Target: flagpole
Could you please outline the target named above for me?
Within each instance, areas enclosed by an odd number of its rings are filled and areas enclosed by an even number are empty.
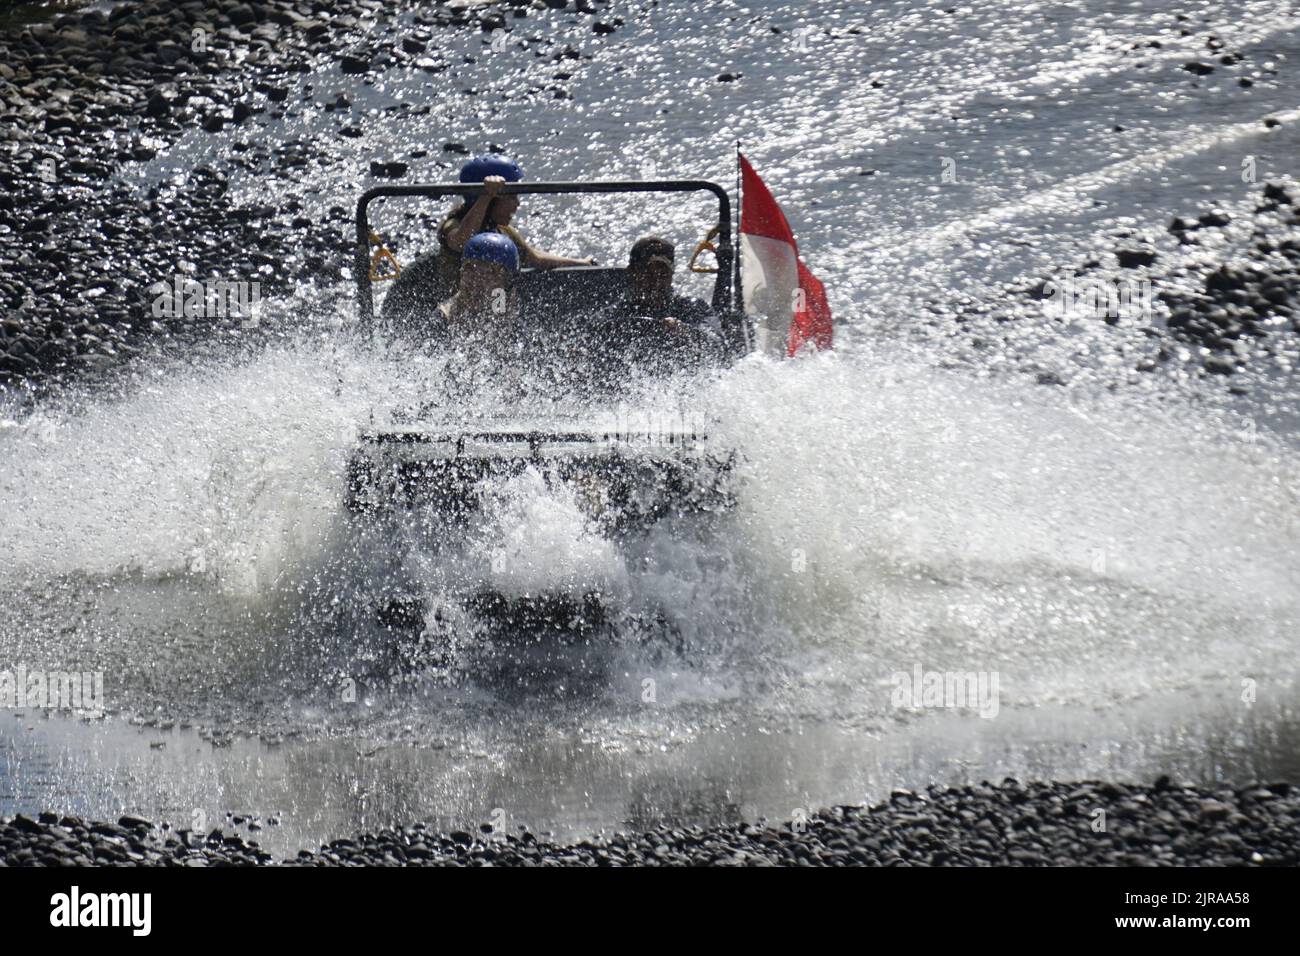
[[[743,290],[741,284],[741,234],[740,229],[743,198],[741,194],[741,141],[736,139],[736,204],[737,202],[733,272],[733,302],[739,302],[739,312],[742,318],[742,327],[744,311]]]

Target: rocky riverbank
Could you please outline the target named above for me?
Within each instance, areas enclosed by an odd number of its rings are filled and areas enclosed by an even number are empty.
[[[1160,295],[1170,310],[1166,325],[1174,337],[1209,350],[1203,364],[1210,373],[1230,374],[1259,351],[1274,354],[1273,333],[1292,350],[1300,333],[1300,189],[1295,182],[1269,182],[1262,187],[1248,238],[1235,251],[1193,274],[1200,284],[1187,291],[1174,290]],[[1224,224],[1222,216],[1207,212],[1192,220],[1176,217],[1168,227],[1183,245],[1196,242],[1194,232]]]
[[[280,865],[323,866],[625,866],[629,865],[964,866],[1294,866],[1300,863],[1300,791],[1286,783],[1212,789],[1180,786],[1163,777],[1150,786],[1098,782],[1022,784],[1014,780],[923,792],[895,791],[888,801],[869,808],[838,807],[777,826],[760,823],[712,827],[669,827],[558,846],[530,833],[499,834],[486,824],[476,832],[439,833],[420,824],[341,839],[288,860],[277,860],[243,837],[217,828],[205,836],[126,816],[113,825],[46,813],[36,820],[20,816],[0,823],[0,866],[209,866]]]
[[[341,80],[357,84],[394,67],[437,75],[450,67],[434,39],[442,27],[492,33],[533,17],[569,13],[592,17],[593,36],[608,35],[616,25],[597,18],[604,0],[510,0],[504,3],[468,0],[446,4],[385,3],[378,0],[187,0],[145,0],[71,13],[0,36],[0,383],[46,383],[110,369],[171,339],[196,335],[184,315],[160,318],[152,308],[156,282],[211,277],[259,282],[264,298],[314,279],[337,280],[350,260],[340,236],[350,221],[350,197],[321,216],[308,214],[297,199],[276,197],[275,183],[296,181],[328,161],[318,143],[301,138],[269,146],[257,135],[265,125],[316,110],[348,111],[347,96],[316,97],[302,75],[318,69],[337,70]],[[208,136],[235,129],[239,134],[214,158],[142,191],[119,179],[122,169],[150,161],[187,134]],[[231,175],[242,169],[263,177],[265,201],[251,205],[230,199]],[[257,338],[241,316],[206,318],[203,339]],[[371,176],[405,176],[406,164],[381,163]],[[361,136],[366,118],[356,115],[338,135]],[[400,32],[384,29],[397,15],[411,16]]]
[[[1011,351],[1023,337],[1024,323],[1045,321],[1075,327],[1107,325],[1141,330],[1145,345],[1123,348],[1131,371],[1151,372],[1163,367],[1186,367],[1196,374],[1227,376],[1246,368],[1270,368],[1287,376],[1294,372],[1300,343],[1300,182],[1280,178],[1251,187],[1249,198],[1230,214],[1217,204],[1171,219],[1163,236],[1127,230],[1103,238],[1110,251],[1087,258],[1066,274],[1042,278],[1028,286],[1008,286],[998,295],[969,306],[957,319],[978,343],[997,338]],[[1039,372],[1042,384],[1065,384],[1055,369]],[[942,314],[944,309],[932,303],[932,311]]]
[[[1147,330],[1155,345],[1154,355],[1139,362],[1138,370],[1147,371],[1176,357],[1180,346],[1190,351],[1206,374],[1230,375],[1250,362],[1269,362],[1289,371],[1300,332],[1300,185],[1287,179],[1259,184],[1238,222],[1221,208],[1210,207],[1189,216],[1175,216],[1166,227],[1170,238],[1180,249],[1212,244],[1208,253],[1166,265],[1172,254],[1157,251],[1156,243],[1124,238],[1115,250],[1115,266],[1107,274],[1113,281],[1117,271],[1149,282],[1158,301]],[[1108,264],[1091,262],[1079,274],[1105,270]],[[1106,315],[1106,322],[1119,322],[1123,316]]]

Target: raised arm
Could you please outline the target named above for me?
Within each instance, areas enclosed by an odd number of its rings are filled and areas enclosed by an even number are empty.
[[[528,267],[546,269],[569,266],[577,266],[596,265],[596,260],[590,257],[581,259],[562,256],[536,250],[531,248],[524,254]]]
[[[462,219],[447,235],[447,246],[458,254],[462,251],[466,243],[480,231],[484,220],[493,202],[505,180],[500,176],[488,176],[483,182],[483,188],[476,200]]]
[[[520,265],[528,268],[539,269],[547,269],[568,266],[596,265],[595,258],[580,259],[562,256],[542,251],[533,246],[514,227],[508,226],[502,229],[515,243],[520,255]]]

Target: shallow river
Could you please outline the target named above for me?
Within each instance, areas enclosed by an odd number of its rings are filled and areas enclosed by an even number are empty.
[[[0,814],[53,808],[107,818],[128,812],[198,830],[256,820],[261,843],[285,854],[335,836],[420,819],[467,830],[483,820],[570,836],[657,823],[789,817],[799,809],[875,799],[895,787],[1016,777],[1221,780],[1295,777],[1300,635],[1300,453],[1296,439],[1294,361],[1254,369],[1246,396],[1179,371],[1134,374],[1141,324],[1051,323],[1029,309],[1009,345],[993,335],[978,349],[951,318],[965,302],[1002,303],[1004,285],[1068,273],[1128,228],[1183,256],[1164,232],[1170,216],[1250,204],[1241,160],[1252,157],[1260,179],[1296,171],[1296,125],[1265,131],[1261,116],[1295,108],[1300,16],[1285,3],[1184,4],[1189,38],[1163,3],[817,4],[755,2],[659,3],[597,43],[586,18],[571,17],[549,47],[437,34],[454,66],[445,75],[389,70],[371,87],[326,66],[305,80],[319,101],[345,91],[368,116],[361,140],[334,136],[343,119],[312,108],[267,129],[272,138],[322,137],[329,159],[287,189],[315,215],[351,205],[375,156],[410,161],[413,179],[453,179],[443,142],[506,146],[534,179],[703,177],[731,186],[737,140],[786,208],[807,261],[829,287],[841,338],[836,354],[780,365],[754,358],[699,386],[717,440],[738,451],[738,506],[705,535],[666,527],[629,555],[590,535],[573,503],[525,481],[503,493],[487,551],[504,555],[492,572],[537,589],[597,585],[628,613],[628,625],[596,646],[565,649],[559,667],[532,679],[473,633],[460,634],[448,667],[395,668],[359,603],[373,562],[341,507],[344,462],[360,429],[410,397],[432,369],[362,356],[329,332],[347,320],[348,282],[265,303],[260,318],[300,333],[252,360],[160,368],[122,395],[76,395],[0,419],[0,667],[103,672],[105,718],[0,709]],[[637,235],[659,231],[686,247],[708,228],[707,207],[668,200],[527,203],[520,227],[553,249],[615,261]],[[971,674],[985,691],[976,707],[906,707],[898,693],[916,673]],[[122,177],[145,185],[222,154],[232,134],[196,133]],[[1225,69],[1198,80],[1180,66],[1203,55],[1206,29],[1245,53],[1258,81],[1247,93]],[[429,244],[417,214],[394,204],[377,221],[403,258]],[[571,73],[572,100],[551,98],[556,72]],[[232,173],[232,185],[252,198],[265,185]],[[567,43],[591,58],[551,60]],[[1071,387],[1037,385],[1049,371]]]

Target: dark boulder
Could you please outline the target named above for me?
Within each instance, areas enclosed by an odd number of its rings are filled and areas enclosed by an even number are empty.
[[[363,75],[369,72],[371,68],[371,63],[369,59],[361,56],[349,54],[343,56],[340,60],[340,69],[344,74],[353,75]]]
[[[1116,256],[1120,266],[1124,268],[1135,268],[1149,266],[1156,260],[1157,254],[1154,250],[1138,247],[1127,247],[1116,250]]]

